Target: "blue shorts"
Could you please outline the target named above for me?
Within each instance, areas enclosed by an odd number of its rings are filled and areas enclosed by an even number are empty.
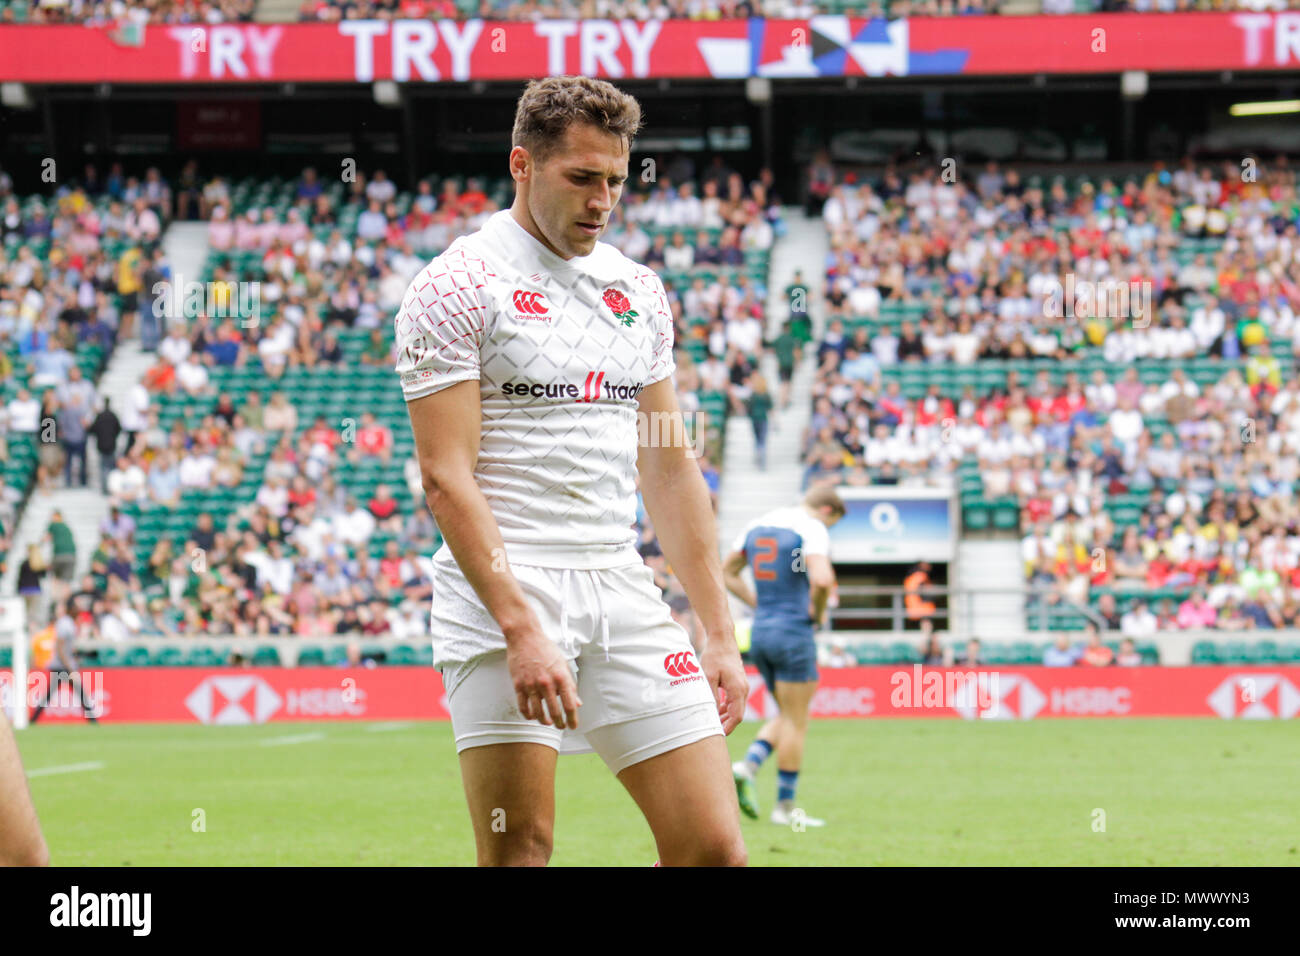
[[[796,682],[816,681],[818,677],[816,644],[811,629],[794,629],[766,630],[755,629],[751,635],[750,659],[757,669],[770,690],[775,693],[775,681]]]

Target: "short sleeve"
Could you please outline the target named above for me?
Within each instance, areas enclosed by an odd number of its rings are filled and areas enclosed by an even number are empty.
[[[752,529],[752,522],[744,527],[738,534],[732,543],[731,552],[746,552],[746,544],[749,534]]]
[[[647,295],[650,305],[649,323],[652,334],[651,345],[650,370],[647,377],[646,386],[651,385],[674,375],[676,370],[673,354],[675,331],[672,312],[668,296],[660,278],[652,269],[644,268],[636,274],[636,282],[640,290]]]
[[[816,555],[821,555],[829,557],[829,533],[827,527],[820,521],[811,517],[801,529],[802,545],[802,552],[803,556]]]
[[[459,382],[480,379],[480,351],[490,314],[483,291],[491,273],[481,259],[463,250],[449,250],[422,270],[408,287],[394,321],[397,358],[396,368],[406,402],[427,396]]]

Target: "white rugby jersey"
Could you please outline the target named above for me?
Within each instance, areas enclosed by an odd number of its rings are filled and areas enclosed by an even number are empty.
[[[578,569],[612,567],[635,559],[635,472],[638,446],[637,397],[641,390],[674,374],[672,314],[662,282],[652,270],[625,257],[613,246],[599,241],[590,255],[566,260],[552,253],[503,210],[492,215],[478,232],[459,238],[412,280],[395,319],[398,372],[407,402],[462,381],[479,380],[482,415],[480,449],[474,475],[498,523],[511,562]],[[451,557],[445,543],[439,556]]]

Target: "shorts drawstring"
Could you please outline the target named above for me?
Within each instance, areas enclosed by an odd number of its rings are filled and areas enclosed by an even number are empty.
[[[558,618],[559,622],[559,641],[566,649],[568,653],[576,655],[576,641],[570,638],[567,627],[567,604],[572,572],[566,568],[562,573],[560,585]],[[594,571],[588,571],[593,587],[600,616],[601,636],[601,645],[605,653],[605,661],[609,662],[610,642],[608,616],[601,597],[598,577]]]
[[[600,613],[602,644],[605,654],[605,661],[609,662],[609,647],[610,649],[608,618],[600,592],[599,580],[595,571],[589,571],[593,585],[593,590],[596,595],[597,605]]]
[[[574,653],[573,643],[569,640],[566,626],[567,622],[566,609],[571,572],[567,568],[563,570],[560,586],[559,607],[559,640],[570,654]]]

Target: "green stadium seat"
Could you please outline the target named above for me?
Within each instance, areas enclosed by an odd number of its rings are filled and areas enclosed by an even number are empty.
[[[1254,663],[1249,645],[1241,641],[1233,641],[1224,643],[1219,646],[1220,659],[1224,663],[1235,665]]]
[[[386,663],[396,666],[414,666],[417,662],[417,653],[415,649],[406,645],[398,645],[388,651]]]
[[[137,646],[128,649],[122,656],[121,665],[128,667],[140,667],[149,666],[152,662],[151,654],[148,648]]]
[[[151,656],[151,666],[169,667],[182,665],[185,655],[181,648],[170,645],[159,649]]]
[[[922,662],[918,648],[907,642],[896,642],[889,647],[889,653],[892,663],[905,664],[913,664]]]
[[[252,657],[251,662],[253,666],[266,667],[278,667],[282,663],[278,649],[273,645],[262,645],[257,647]]]
[[[890,663],[890,654],[889,649],[882,645],[874,643],[862,643],[851,649],[861,666],[876,666]]]
[[[297,665],[302,667],[315,666],[324,666],[325,662],[324,653],[323,649],[313,645],[303,646],[299,651],[297,659]]]

